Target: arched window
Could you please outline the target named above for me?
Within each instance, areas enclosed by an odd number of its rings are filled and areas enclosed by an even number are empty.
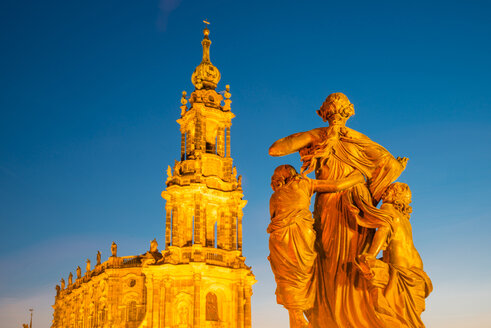
[[[218,310],[218,306],[217,297],[214,293],[210,292],[206,295],[206,320],[209,321],[219,321]]]

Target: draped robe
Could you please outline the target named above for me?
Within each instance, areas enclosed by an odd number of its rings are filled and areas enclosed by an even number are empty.
[[[367,178],[367,184],[359,184],[349,189],[335,193],[317,193],[314,214],[317,236],[317,245],[318,255],[316,260],[317,290],[315,305],[308,317],[314,328],[396,328],[401,326],[400,322],[390,317],[382,318],[376,313],[370,299],[367,282],[359,273],[353,263],[356,256],[366,250],[370,243],[376,228],[384,226],[391,228],[391,216],[375,207],[387,187],[400,175],[404,168],[387,150],[360,133],[345,127],[331,127],[317,129],[322,141],[301,152],[304,167],[315,169],[316,179],[341,180],[357,169]]]
[[[270,254],[268,258],[277,284],[276,296],[278,304],[282,304],[289,310],[307,310],[312,308],[315,297],[315,285],[314,266],[316,255],[314,248],[316,236],[313,228],[314,220],[309,209],[310,203],[313,193],[313,185],[311,180],[300,178],[294,179],[274,192],[270,200],[271,222],[268,227],[267,231],[270,235],[269,244]]]

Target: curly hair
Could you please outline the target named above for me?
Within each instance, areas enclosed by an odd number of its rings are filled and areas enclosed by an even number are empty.
[[[295,179],[299,177],[299,175],[294,167],[290,165],[286,164],[277,167],[274,171],[273,175],[271,179],[271,185],[273,189],[278,188],[286,184],[292,180],[293,179]]]
[[[321,116],[324,121],[328,121],[331,116],[335,114],[339,114],[346,119],[354,115],[355,113],[353,104],[349,101],[348,97],[342,93],[333,93],[328,96],[324,102],[321,107],[317,112],[318,115]]]
[[[411,191],[408,185],[404,183],[396,182],[390,185],[385,191],[382,196],[383,203],[391,204],[404,215],[409,215],[412,211],[412,207],[408,205],[411,203]]]

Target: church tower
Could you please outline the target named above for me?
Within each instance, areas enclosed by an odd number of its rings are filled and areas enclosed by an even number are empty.
[[[118,256],[116,242],[111,245],[111,256],[104,263],[98,251],[96,265],[91,269],[91,262],[87,258],[85,275],[78,266],[75,279],[71,272],[66,283],[63,277],[56,289],[52,328],[82,327],[145,328],[251,328],[251,304],[252,286],[256,281],[242,254],[242,209],[246,203],[243,197],[240,177],[233,166],[230,149],[230,131],[232,118],[230,94],[228,85],[223,95],[214,91],[220,79],[220,72],[211,63],[209,53],[210,46],[209,29],[204,29],[203,58],[191,77],[195,88],[188,100],[183,91],[180,119],[181,143],[180,160],[167,170],[167,189],[161,193],[166,202],[165,249],[159,253],[156,239],[151,241],[149,251],[140,255]]]
[[[166,189],[161,196],[166,200],[165,249],[162,253],[163,259],[154,265],[145,266],[143,270],[147,280],[147,315],[141,327],[230,327],[251,328],[251,304],[252,286],[256,281],[242,254],[242,210],[247,202],[243,197],[241,182],[231,157],[230,137],[231,121],[234,115],[231,111],[230,89],[227,84],[223,96],[215,90],[220,79],[220,71],[210,62],[210,49],[209,28],[204,28],[203,58],[193,73],[191,79],[195,89],[187,100],[185,91],[182,96],[180,118],[176,121],[180,124],[181,139],[180,160],[167,169]],[[160,310],[152,310],[156,305]]]

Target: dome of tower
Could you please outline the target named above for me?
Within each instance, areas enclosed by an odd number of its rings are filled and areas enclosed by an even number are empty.
[[[202,89],[215,89],[217,85],[220,80],[221,76],[218,68],[213,65],[210,60],[210,48],[211,42],[209,38],[209,34],[210,32],[208,28],[205,28],[203,32],[204,33],[204,37],[202,41],[203,51],[203,58],[201,62],[195,69],[192,75],[191,79],[193,84],[197,90]]]

